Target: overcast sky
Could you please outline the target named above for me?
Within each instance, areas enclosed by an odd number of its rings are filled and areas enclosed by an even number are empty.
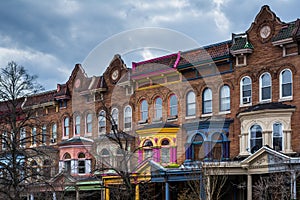
[[[57,83],[66,83],[76,63],[83,63],[95,48],[101,48],[103,52],[108,52],[106,56],[97,55],[96,59],[97,63],[93,67],[98,72],[89,75],[101,75],[103,71],[115,54],[121,54],[129,68],[132,61],[139,61],[164,54],[159,45],[156,50],[152,51],[148,48],[139,48],[144,45],[149,48],[149,44],[141,43],[126,50],[122,49],[145,39],[134,35],[146,27],[164,30],[158,34],[151,31],[152,39],[159,41],[159,36],[166,30],[174,35],[178,34],[185,40],[182,44],[190,42],[192,48],[194,42],[201,46],[203,46],[231,39],[231,33],[238,33],[245,32],[250,26],[261,7],[266,4],[272,9],[283,22],[293,21],[300,17],[298,10],[300,6],[300,0],[272,0],[268,1],[256,0],[152,0],[111,0],[107,1],[93,0],[12,0],[10,1],[0,1],[0,67],[6,66],[12,60],[26,67],[30,72],[39,76],[39,81],[47,90],[55,88]],[[188,49],[189,45],[181,47],[180,41],[173,47],[166,50],[175,52]],[[133,36],[126,41],[121,36],[125,34]],[[116,48],[111,43],[117,43],[120,48]],[[127,51],[135,51],[131,56]],[[133,49],[139,47],[138,51]]]

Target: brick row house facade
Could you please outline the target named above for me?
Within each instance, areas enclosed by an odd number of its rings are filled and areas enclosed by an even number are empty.
[[[113,199],[109,186],[120,183],[119,176],[109,166],[121,169],[122,153],[116,143],[110,143],[105,135],[113,135],[116,129],[128,138],[120,138],[121,144],[127,144],[126,149],[134,155],[126,165],[132,172],[133,182],[136,186],[136,199],[144,198],[138,183],[146,180],[155,186],[152,192],[162,199],[175,199],[180,197],[180,188],[184,183],[198,178],[203,167],[216,163],[218,168],[223,169],[219,173],[228,177],[222,190],[224,199],[256,199],[253,195],[253,187],[260,177],[279,172],[289,172],[289,194],[291,199],[300,199],[300,193],[297,189],[300,180],[296,178],[300,168],[300,138],[297,133],[300,129],[299,118],[300,95],[297,91],[299,86],[300,44],[300,19],[287,23],[281,21],[267,6],[263,6],[248,29],[243,33],[233,34],[230,40],[187,51],[182,51],[145,61],[133,62],[131,67],[126,66],[118,54],[114,57],[104,73],[100,76],[87,77],[81,64],[76,65],[66,84],[58,84],[57,89],[25,98],[22,106],[36,111],[36,116],[46,123],[25,132],[33,139],[25,144],[26,148],[36,148],[40,146],[51,147],[57,158],[50,161],[42,161],[37,166],[51,165],[51,183],[59,182],[63,179],[68,181],[70,187],[56,188],[57,192],[65,190],[76,193],[77,199],[86,192],[95,191],[94,198]],[[41,142],[36,143],[34,137],[36,131],[41,132]],[[99,164],[107,170],[98,172]],[[202,190],[201,197],[206,196]]]

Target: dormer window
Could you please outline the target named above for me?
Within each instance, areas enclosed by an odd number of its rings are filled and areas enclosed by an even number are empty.
[[[236,65],[239,66],[246,66],[247,62],[246,64],[246,55],[240,55],[236,56]]]
[[[247,34],[233,34],[232,37],[232,44],[233,44],[230,50],[231,54],[235,57],[236,57],[236,66],[246,66],[247,64],[247,54],[251,54],[253,52],[253,48],[252,44],[248,41],[248,37]]]

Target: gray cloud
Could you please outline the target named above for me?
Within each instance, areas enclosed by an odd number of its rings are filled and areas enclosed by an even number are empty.
[[[272,10],[284,21],[288,22],[299,18],[297,10],[300,5],[300,0],[269,0],[262,2],[258,0],[251,1],[229,0],[176,0],[172,1],[150,0],[133,0],[123,1],[115,0],[107,1],[89,0],[85,1],[77,0],[59,0],[43,1],[29,0],[25,1],[19,0],[0,2],[0,47],[1,51],[0,60],[1,66],[6,65],[8,61],[14,60],[27,67],[39,75],[40,79],[46,88],[54,88],[57,82],[64,82],[76,63],[81,63],[92,50],[99,44],[114,35],[127,30],[146,27],[158,27],[176,30],[194,39],[201,45],[205,45],[230,39],[231,32],[237,33],[246,31],[263,4],[269,4]],[[99,55],[99,65],[106,66],[110,63],[102,63],[101,55]],[[132,55],[125,60],[134,59]],[[141,53],[136,59],[143,58]],[[157,52],[152,55],[158,56]]]

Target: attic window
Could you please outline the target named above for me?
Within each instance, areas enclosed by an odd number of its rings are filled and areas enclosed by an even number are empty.
[[[244,55],[240,55],[236,56],[236,65],[239,66],[245,66],[246,64],[246,56]]]
[[[59,103],[59,108],[66,108],[67,106],[67,101],[65,100],[60,100]]]
[[[284,45],[283,48],[283,57],[288,56],[298,55],[298,48],[297,44],[291,44],[287,45]]]

